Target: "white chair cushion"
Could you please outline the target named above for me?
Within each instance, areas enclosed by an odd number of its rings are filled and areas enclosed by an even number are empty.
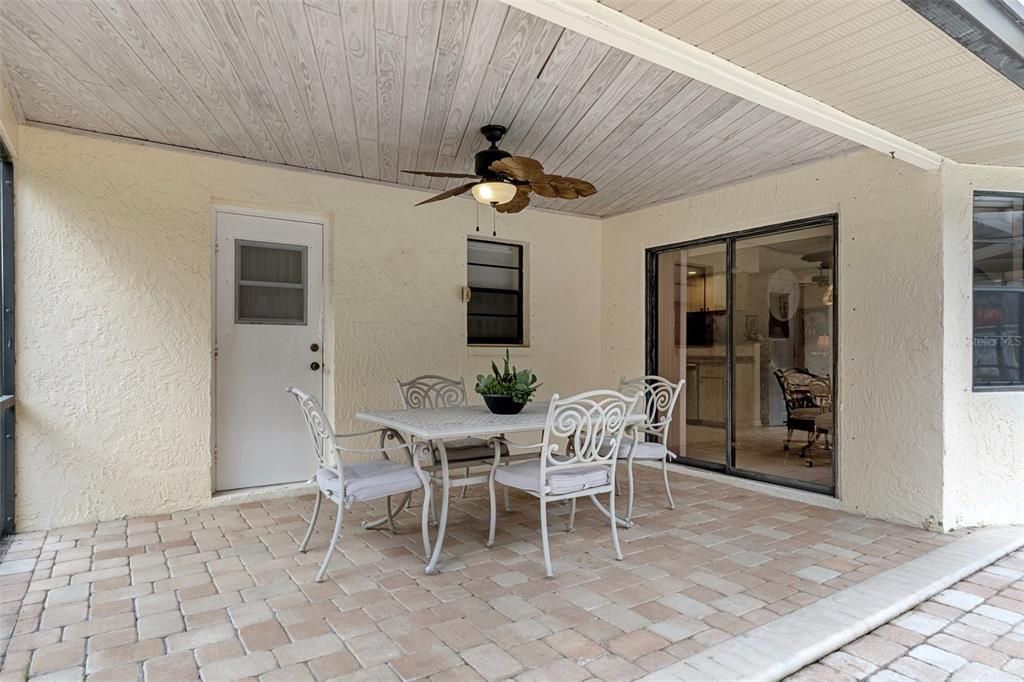
[[[652,442],[642,441],[636,444],[633,456],[634,460],[663,460],[669,452],[663,443],[657,442]],[[630,449],[633,443],[632,439],[624,438],[621,444],[617,455],[619,459],[627,459],[630,454]]]
[[[354,501],[366,501],[410,491],[422,488],[423,484],[419,474],[414,467],[383,459],[371,460],[344,466],[345,482],[345,492],[341,491],[337,473],[331,469],[320,467],[316,476],[318,484],[323,491],[343,499],[346,507],[350,507]]]
[[[449,463],[474,461],[475,460],[493,460],[494,454],[494,448],[487,445],[487,440],[475,438],[463,438],[444,441],[447,457]],[[502,454],[507,455],[508,451],[506,446],[502,445]]]
[[[660,442],[653,442],[641,441],[636,445],[636,450],[632,457],[636,460],[663,460],[669,453],[666,446]],[[624,436],[621,441],[617,455],[617,459],[628,459],[630,452],[630,448],[633,443],[633,439]],[[610,446],[611,442],[610,437],[605,439],[605,447]]]
[[[550,494],[558,495],[606,485],[610,482],[610,467],[598,465],[597,466],[548,471],[547,482]],[[508,466],[499,466],[495,473],[495,480],[504,485],[533,492],[539,493],[540,477],[540,459],[530,461]]]

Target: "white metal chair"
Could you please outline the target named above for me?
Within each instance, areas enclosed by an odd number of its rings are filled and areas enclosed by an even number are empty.
[[[627,522],[631,522],[634,504],[633,460],[661,461],[665,490],[670,509],[675,509],[668,478],[668,462],[676,456],[668,450],[667,441],[675,407],[685,381],[674,382],[656,375],[647,375],[628,380],[624,377],[620,379],[619,391],[626,395],[640,396],[640,406],[644,414],[644,422],[638,426],[636,439],[624,438],[618,449],[618,459],[627,461],[628,498],[626,517]]]
[[[396,379],[403,407],[407,409],[423,409],[457,407],[462,407],[468,404],[465,383],[461,376],[457,379],[434,375],[422,375],[406,381]],[[470,480],[471,468],[476,465],[489,464],[494,460],[495,445],[486,440],[477,438],[462,438],[444,442],[445,452],[450,466],[465,466],[465,475],[463,479],[456,479],[451,482],[456,485]],[[439,468],[438,454],[435,450],[432,454],[432,465],[426,468],[431,471]],[[461,496],[465,497],[468,486],[463,484]],[[510,508],[510,503],[506,494],[505,501],[506,510]]]
[[[551,398],[542,443],[522,447],[504,440],[511,453],[539,449],[537,459],[499,467],[501,456],[496,454],[489,478],[490,506],[490,524],[488,546],[493,546],[496,526],[496,503],[495,482],[526,492],[540,499],[540,515],[541,535],[547,577],[553,576],[550,554],[547,520],[547,505],[552,501],[571,500],[569,526],[571,531],[574,518],[576,498],[607,493],[609,497],[609,514],[616,559],[623,560],[618,540],[614,490],[617,455],[629,418],[641,399],[639,395],[629,396],[611,390],[596,390],[561,399],[557,394]],[[559,443],[564,439],[567,443],[565,454],[561,454]]]
[[[423,375],[404,382],[396,378],[404,409],[423,409],[467,406],[467,394],[463,378],[454,379],[436,375]],[[486,440],[477,438],[465,438],[445,442],[449,462],[453,464],[471,461],[492,460],[494,452],[493,447]]]
[[[296,398],[303,413],[313,441],[318,467],[315,477],[318,488],[309,526],[299,550],[305,552],[311,539],[321,506],[322,498],[326,497],[337,504],[337,515],[332,538],[316,578],[316,582],[321,582],[332,558],[341,530],[344,513],[353,503],[388,498],[387,521],[391,529],[395,530],[394,517],[390,497],[419,489],[425,492],[421,524],[425,555],[429,557],[431,549],[427,523],[430,500],[428,475],[416,466],[416,455],[413,444],[404,442],[387,448],[383,443],[392,439],[400,439],[399,435],[389,429],[377,429],[351,434],[335,434],[325,413],[316,398],[295,388],[287,388],[288,392]],[[358,438],[365,440],[377,436],[380,446],[373,448],[353,448],[340,444],[344,440]],[[401,464],[388,459],[388,453],[404,451],[412,464]],[[372,460],[346,463],[346,456],[376,454],[381,456]]]

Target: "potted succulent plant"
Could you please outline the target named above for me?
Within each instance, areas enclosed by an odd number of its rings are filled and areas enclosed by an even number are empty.
[[[510,364],[509,352],[506,348],[503,371],[499,371],[496,364],[492,362],[492,374],[488,375],[481,374],[477,376],[476,392],[481,395],[491,412],[497,414],[517,414],[529,402],[540,385],[531,370],[519,370]]]

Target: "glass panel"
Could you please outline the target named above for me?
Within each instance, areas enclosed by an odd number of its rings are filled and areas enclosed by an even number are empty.
[[[239,278],[244,281],[303,284],[305,247],[290,247],[275,245],[237,242],[236,256],[238,260]]]
[[[974,324],[973,355],[975,387],[1024,386],[1024,370],[1022,332],[1024,320],[1024,196],[976,194],[974,200],[973,255],[974,261]]]
[[[734,433],[734,468],[829,486],[833,485],[831,452],[833,345],[833,231],[830,225],[777,234],[735,240],[733,279]]]
[[[515,269],[468,265],[468,283],[470,287],[494,288],[498,289],[519,290],[519,271]]]
[[[516,293],[497,292],[473,290],[468,311],[470,315],[493,315],[518,316],[519,308],[518,297]]]
[[[244,323],[305,324],[305,290],[300,288],[254,285],[238,285],[237,322]]]
[[[475,316],[471,314],[468,318],[468,332],[469,338],[475,341],[487,343],[489,339],[496,342],[503,340],[516,340],[518,333],[518,319],[513,317],[485,317]]]
[[[235,240],[236,269],[236,324],[306,324],[306,269],[307,247]]]
[[[723,243],[662,253],[658,257],[658,326],[657,373],[673,381],[686,378],[685,393],[678,402],[670,435],[669,449],[685,458],[725,464],[727,448],[725,425],[726,421],[726,248]]]
[[[520,267],[520,258],[521,246],[470,239],[468,243],[468,262],[473,263],[502,266],[516,268]]]

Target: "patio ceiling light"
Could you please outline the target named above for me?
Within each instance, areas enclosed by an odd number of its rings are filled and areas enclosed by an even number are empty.
[[[499,181],[490,181],[476,184],[472,188],[472,194],[479,203],[487,205],[494,205],[507,203],[512,200],[516,193],[516,186],[510,183]]]

